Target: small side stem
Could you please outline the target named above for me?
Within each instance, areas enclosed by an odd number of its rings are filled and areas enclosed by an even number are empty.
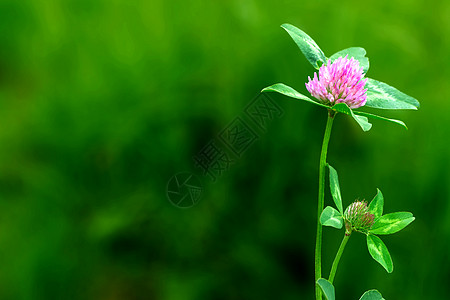
[[[320,288],[316,283],[318,279],[322,278],[321,271],[321,261],[322,239],[322,226],[320,223],[320,217],[324,208],[324,190],[325,186],[326,162],[327,153],[329,140],[330,138],[332,126],[335,114],[335,112],[329,109],[327,122],[324,136],[322,146],[319,167],[319,186],[318,201],[317,224],[316,240],[315,249],[315,274],[316,296],[316,300],[322,300],[322,292]]]
[[[339,248],[335,258],[333,262],[329,277],[328,281],[331,283],[333,283],[338,265],[343,252],[348,241],[350,237],[350,233],[346,232],[342,241]]]

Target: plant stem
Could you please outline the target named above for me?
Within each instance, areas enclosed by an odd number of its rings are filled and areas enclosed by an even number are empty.
[[[329,277],[328,281],[331,283],[333,283],[333,282],[336,272],[340,259],[347,243],[350,237],[350,233],[348,233],[346,232],[339,248],[335,258],[333,262]]]
[[[315,273],[316,295],[316,300],[322,300],[322,293],[320,287],[316,284],[317,280],[321,278],[321,261],[322,239],[322,226],[320,223],[320,217],[324,208],[324,196],[326,165],[326,161],[328,145],[331,133],[332,126],[335,114],[335,112],[329,109],[327,122],[324,136],[322,146],[319,167],[319,186],[318,201],[317,224],[317,228],[315,250]]]

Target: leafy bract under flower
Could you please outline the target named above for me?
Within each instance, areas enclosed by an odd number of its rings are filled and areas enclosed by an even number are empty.
[[[327,105],[333,106],[334,104],[343,103],[347,104],[352,109],[360,107],[365,105],[367,96],[365,86],[367,79],[364,78],[364,72],[358,61],[353,58],[348,59],[348,56],[340,57],[334,61],[328,60],[326,64],[322,65],[319,70],[319,77],[315,72],[313,80],[308,76],[309,83],[306,83],[306,87],[313,97],[317,98],[321,102]]]
[[[369,69],[369,60],[366,56],[366,50],[360,47],[352,47],[339,51],[328,58],[313,39],[300,29],[290,24],[284,24],[280,26],[285,29],[314,68],[319,69],[319,76],[315,75],[306,85],[309,91],[317,100],[311,98],[282,83],[273,84],[263,89],[262,92],[276,92],[292,98],[302,100],[327,109],[330,111],[343,113],[352,117],[364,131],[369,131],[373,124],[368,122],[368,118],[382,120],[398,124],[407,129],[405,122],[353,109],[363,106],[381,109],[417,109],[420,105],[418,101],[387,84],[370,78],[363,78]]]

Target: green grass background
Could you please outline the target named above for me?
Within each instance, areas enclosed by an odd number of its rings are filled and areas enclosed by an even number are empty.
[[[313,260],[319,151],[326,118],[324,109],[276,95],[271,95],[286,113],[273,121],[259,140],[214,183],[201,176],[205,191],[196,207],[180,211],[167,201],[165,188],[170,177],[181,170],[201,174],[191,158],[235,118],[263,87],[281,81],[305,93],[304,83],[314,70],[279,24],[292,23],[310,34],[328,55],[353,45],[366,48],[371,64],[368,76],[389,83],[421,101],[420,111],[386,111],[386,115],[404,120],[410,129],[375,120],[371,132],[363,133],[349,117],[338,116],[333,129],[328,161],[338,170],[345,206],[357,198],[371,200],[379,187],[385,195],[385,212],[412,211],[417,220],[401,232],[384,238],[394,260],[394,272],[388,275],[369,255],[362,235],[355,234],[349,242],[335,280],[337,299],[358,299],[367,289],[378,288],[386,299],[448,299],[450,271],[449,250],[450,225],[449,162],[450,2],[446,1],[209,1],[28,1],[2,0],[0,4],[0,299],[153,299],[157,300],[236,299],[313,299]],[[324,275],[328,273],[343,232],[324,228]],[[326,205],[333,203],[327,190]]]

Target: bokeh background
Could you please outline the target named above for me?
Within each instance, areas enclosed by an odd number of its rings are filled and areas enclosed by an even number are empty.
[[[371,62],[368,76],[388,83],[420,100],[419,111],[385,111],[385,115],[405,120],[409,127],[408,132],[397,125],[374,120],[372,130],[365,134],[349,117],[338,116],[333,129],[328,160],[338,171],[345,205],[357,198],[371,200],[378,186],[385,195],[385,212],[412,211],[417,220],[400,233],[383,238],[393,256],[394,272],[388,275],[369,255],[362,235],[356,234],[350,239],[335,280],[337,299],[358,299],[366,289],[378,288],[386,299],[447,299],[450,292],[449,238],[450,234],[449,163],[450,1],[212,1],[23,1],[1,0],[0,5],[0,299],[143,299],[168,300],[212,299],[313,299],[313,260],[319,151],[327,112],[309,104],[276,95],[270,95],[284,109],[284,116],[274,119],[265,133],[213,183],[191,159],[251,102],[263,87],[281,81],[305,93],[304,83],[314,70],[279,24],[292,23],[310,34],[328,55],[351,46],[365,47]],[[168,180],[179,171],[193,172],[201,179],[204,190],[198,205],[188,209],[178,209],[165,197]],[[324,228],[324,275],[328,273],[343,232]],[[327,191],[326,204],[333,203]]]

